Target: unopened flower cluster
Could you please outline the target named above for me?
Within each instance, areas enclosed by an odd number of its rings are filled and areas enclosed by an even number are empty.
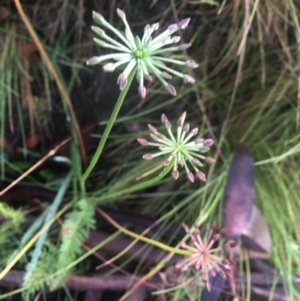
[[[184,229],[189,236],[191,244],[190,245],[183,241],[180,242],[180,246],[185,249],[192,253],[185,259],[180,261],[176,264],[176,268],[180,269],[183,272],[187,271],[189,268],[193,268],[196,273],[200,271],[202,276],[202,280],[205,284],[208,290],[211,291],[210,277],[214,277],[218,273],[221,277],[225,279],[230,269],[230,262],[220,255],[215,255],[227,248],[231,248],[229,244],[226,244],[221,246],[215,247],[215,243],[219,240],[220,234],[214,232],[214,226],[207,226],[205,234],[203,240],[201,237],[200,231],[196,223],[193,232],[187,225],[183,224]]]
[[[110,61],[103,66],[104,70],[110,72],[121,66],[126,66],[118,78],[118,83],[121,90],[126,86],[128,77],[131,72],[135,72],[139,83],[138,89],[140,96],[144,98],[146,95],[146,90],[144,80],[152,81],[152,75],[155,75],[171,95],[176,95],[176,89],[165,80],[172,78],[173,75],[183,78],[185,82],[193,83],[196,81],[190,75],[179,72],[167,66],[166,63],[179,65],[194,68],[199,66],[192,60],[183,61],[162,56],[166,53],[187,49],[192,44],[183,43],[175,46],[165,47],[180,41],[180,36],[172,36],[174,33],[187,27],[190,20],[189,18],[183,20],[176,24],[171,25],[159,35],[152,39],[152,33],[159,28],[159,24],[146,25],[142,39],[141,40],[138,36],[134,37],[127,21],[125,13],[121,10],[117,8],[117,13],[125,25],[125,32],[123,33],[114,27],[99,13],[93,11],[93,18],[98,23],[109,30],[119,38],[120,42],[108,36],[102,28],[92,26],[92,30],[102,39],[94,38],[95,43],[102,47],[116,50],[119,52],[110,54],[93,57],[87,61],[87,65],[94,65],[106,61]]]
[[[175,136],[172,134],[171,124],[165,114],[162,115],[161,120],[164,124],[168,133],[168,137],[160,133],[153,125],[149,124],[148,127],[150,131],[150,135],[154,142],[150,142],[147,140],[139,137],[138,142],[144,146],[153,146],[158,147],[159,151],[155,153],[147,153],[142,157],[146,160],[151,160],[154,158],[161,156],[167,156],[167,158],[162,162],[161,167],[171,164],[173,165],[172,175],[175,180],[179,178],[179,170],[178,172],[179,165],[185,169],[187,177],[190,182],[194,182],[194,175],[190,168],[191,167],[195,172],[198,178],[202,181],[206,181],[206,175],[198,169],[204,165],[200,160],[212,163],[215,161],[213,158],[204,156],[203,153],[206,153],[210,148],[213,143],[213,139],[196,138],[198,133],[198,128],[194,128],[190,130],[190,127],[188,123],[184,124],[186,116],[186,112],[184,112],[177,121],[177,132]],[[190,141],[193,138],[197,139]]]

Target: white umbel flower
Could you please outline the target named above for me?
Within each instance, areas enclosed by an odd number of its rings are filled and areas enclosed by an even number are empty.
[[[186,82],[195,83],[195,79],[188,75],[175,70],[167,66],[167,63],[195,68],[199,66],[192,60],[183,61],[162,56],[166,53],[183,50],[191,46],[191,44],[180,44],[176,46],[171,45],[180,42],[180,36],[171,36],[179,30],[183,30],[187,27],[190,20],[189,18],[183,20],[176,24],[170,25],[166,30],[156,37],[152,38],[152,33],[159,28],[159,24],[146,25],[142,39],[141,40],[138,36],[134,37],[127,21],[125,13],[121,10],[117,8],[117,13],[125,25],[125,33],[121,32],[104,19],[102,15],[93,11],[93,19],[103,27],[107,28],[119,38],[120,42],[107,35],[104,30],[96,26],[92,26],[92,30],[102,39],[94,38],[95,43],[102,47],[117,50],[116,53],[92,57],[87,61],[87,65],[92,65],[104,62],[107,63],[102,67],[105,71],[110,72],[114,71],[117,67],[124,66],[124,71],[118,76],[118,83],[121,90],[126,86],[128,77],[131,72],[135,70],[139,85],[138,92],[143,99],[146,95],[146,89],[144,83],[145,79],[152,81],[152,75],[155,75],[165,87],[169,93],[176,96],[176,91],[173,85],[169,84],[166,80],[172,78],[173,75],[180,77]]]
[[[186,112],[184,112],[177,121],[177,134],[175,137],[171,130],[171,125],[165,114],[162,115],[161,120],[165,125],[169,137],[159,133],[155,127],[150,124],[147,126],[151,132],[150,136],[156,142],[150,142],[147,140],[139,137],[138,142],[144,146],[154,146],[159,148],[159,151],[153,154],[147,153],[142,157],[146,160],[151,160],[156,157],[163,156],[167,156],[166,160],[164,160],[161,166],[167,166],[171,163],[173,167],[172,175],[175,180],[179,177],[178,165],[184,167],[189,181],[194,183],[194,175],[189,166],[195,171],[198,178],[202,181],[206,181],[205,174],[198,168],[204,166],[200,160],[212,163],[216,161],[213,158],[204,156],[202,153],[207,152],[213,143],[212,139],[197,138],[191,142],[190,140],[198,135],[198,128],[195,128],[190,131],[189,123],[185,124],[184,123],[186,116]]]

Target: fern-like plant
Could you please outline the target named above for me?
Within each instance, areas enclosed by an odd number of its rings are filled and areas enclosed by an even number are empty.
[[[67,215],[63,228],[63,233],[59,249],[58,260],[56,261],[56,265],[61,271],[57,276],[51,286],[52,291],[61,285],[71,273],[71,269],[65,268],[71,264],[76,258],[76,257],[82,253],[81,243],[88,237],[89,231],[95,227],[94,208],[94,204],[87,199],[82,199],[77,202],[73,211]]]

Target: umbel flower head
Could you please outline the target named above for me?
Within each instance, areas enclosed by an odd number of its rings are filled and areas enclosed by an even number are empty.
[[[218,273],[221,277],[225,279],[227,274],[230,269],[230,262],[221,256],[215,254],[227,248],[232,247],[228,244],[222,245],[224,246],[214,247],[215,243],[219,240],[220,236],[218,233],[214,233],[215,226],[207,226],[205,234],[203,240],[197,225],[196,223],[193,232],[187,225],[183,224],[184,229],[189,236],[190,237],[191,245],[189,245],[183,241],[180,242],[180,246],[185,249],[190,251],[192,253],[185,259],[180,261],[176,264],[176,268],[180,269],[183,272],[193,267],[196,272],[201,271],[203,281],[206,285],[207,288],[210,292],[211,285],[209,280],[210,276],[214,276]]]
[[[174,136],[171,129],[171,124],[165,114],[162,115],[161,120],[165,125],[168,135],[168,137],[158,132],[156,128],[148,123],[148,127],[151,132],[150,135],[154,142],[149,142],[148,140],[141,138],[137,139],[139,143],[145,146],[154,146],[159,148],[159,151],[153,154],[147,153],[142,157],[146,160],[151,160],[156,157],[163,156],[167,156],[167,159],[162,162],[161,166],[168,166],[169,164],[173,164],[173,168],[172,175],[175,180],[178,179],[179,175],[178,166],[182,166],[185,170],[189,181],[194,183],[194,175],[189,166],[195,171],[198,178],[202,181],[206,181],[205,174],[198,168],[203,166],[201,160],[211,163],[216,161],[212,158],[201,154],[207,152],[213,143],[212,139],[195,138],[197,139],[190,141],[191,139],[196,137],[198,133],[198,128],[193,128],[190,132],[190,127],[188,123],[184,124],[186,116],[186,112],[184,112],[177,121],[177,134]]]
[[[104,71],[113,72],[117,67],[124,66],[124,71],[118,76],[118,83],[121,90],[126,86],[128,77],[131,72],[135,70],[139,86],[138,90],[141,97],[146,97],[146,90],[144,80],[153,80],[151,75],[155,75],[172,95],[176,95],[176,91],[174,87],[165,80],[170,78],[174,75],[184,79],[184,81],[191,83],[195,83],[195,81],[190,75],[182,73],[166,66],[166,63],[175,64],[195,68],[199,66],[192,60],[183,61],[162,56],[164,53],[182,50],[188,48],[192,44],[180,44],[176,46],[166,47],[165,46],[180,42],[180,36],[171,36],[180,29],[185,29],[188,25],[190,19],[185,19],[176,24],[171,25],[157,37],[152,38],[152,33],[159,28],[159,24],[146,25],[142,39],[137,36],[135,38],[127,22],[125,13],[121,10],[117,8],[117,13],[125,25],[125,33],[118,30],[105,20],[103,16],[97,12],[93,12],[93,19],[98,23],[112,32],[119,38],[120,42],[107,35],[104,30],[96,26],[92,26],[92,30],[102,39],[94,38],[95,43],[102,47],[116,50],[116,53],[92,57],[87,61],[87,65],[94,65],[106,61],[110,61],[103,66]]]

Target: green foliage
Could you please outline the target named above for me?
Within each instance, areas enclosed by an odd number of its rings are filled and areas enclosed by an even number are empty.
[[[8,206],[7,204],[0,202],[0,215],[2,215],[5,219],[9,219],[12,221],[8,223],[11,224],[15,227],[19,227],[20,223],[24,220],[24,215],[21,210],[16,210]],[[3,225],[2,226],[3,228]]]
[[[55,279],[55,273],[58,267],[52,263],[56,262],[58,254],[58,250],[57,246],[53,244],[48,240],[46,240],[42,249],[40,258],[35,265],[34,272],[27,283],[24,287],[24,291],[22,292],[22,296],[25,301],[29,301],[33,299],[33,295],[39,290],[43,289],[44,284],[51,285],[51,280]]]
[[[4,203],[0,202],[0,216],[6,220],[0,226],[0,267],[4,267],[7,263],[7,259],[11,254],[13,249],[14,249],[17,242],[17,235],[20,231],[20,225],[24,219],[24,214],[20,210],[16,210],[10,207]]]
[[[88,237],[90,229],[93,229],[95,226],[94,210],[94,206],[92,202],[87,199],[82,199],[77,202],[73,211],[67,215],[66,219],[64,222],[62,239],[60,244],[58,257],[56,261],[56,265],[57,269],[61,269],[55,280],[51,285],[51,289],[53,290],[62,284],[71,272],[71,270],[67,268],[76,258],[76,257],[82,253],[81,243]]]

